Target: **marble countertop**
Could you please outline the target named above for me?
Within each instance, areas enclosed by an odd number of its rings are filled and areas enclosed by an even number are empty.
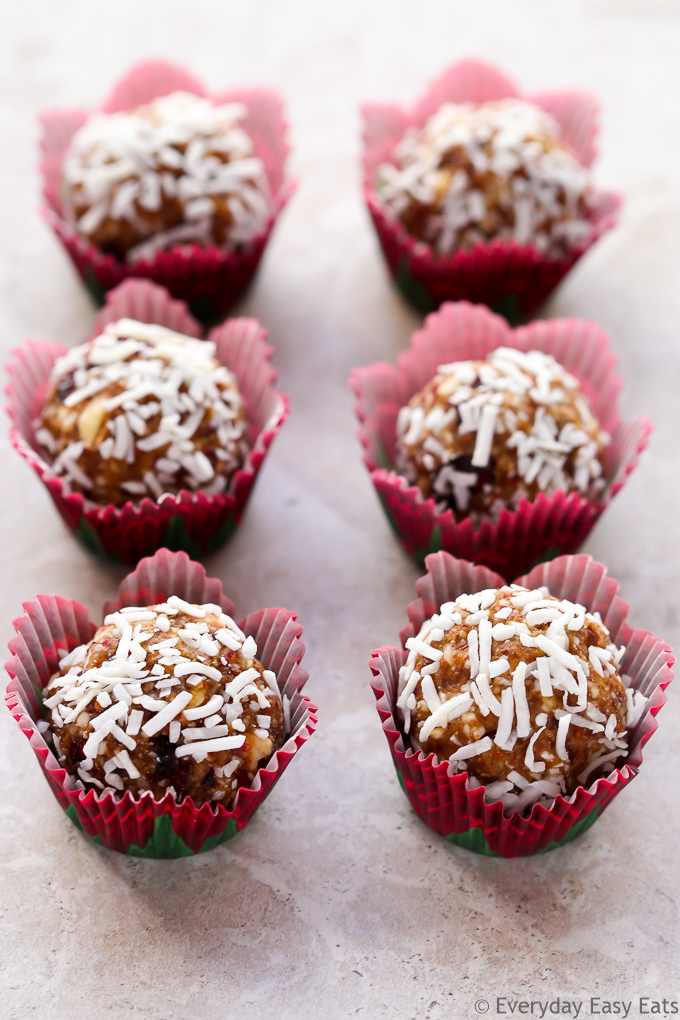
[[[475,55],[502,63],[527,89],[579,86],[594,90],[604,105],[598,180],[627,194],[623,223],[583,260],[544,310],[546,315],[592,318],[611,332],[624,378],[623,411],[650,417],[657,428],[641,464],[586,543],[620,581],[634,623],[678,643],[677,575],[680,544],[678,423],[680,200],[677,169],[680,155],[680,9],[674,0],[595,0],[576,2],[392,3],[321,5],[304,0],[244,4],[67,0],[59,4],[29,0],[0,11],[0,223],[0,342],[3,356],[26,336],[77,343],[89,330],[94,310],[57,242],[38,216],[37,113],[45,107],[94,104],[128,65],[151,54],[185,62],[214,89],[233,83],[275,84],[287,98],[294,151],[291,168],[302,184],[280,222],[254,287],[238,308],[266,324],[293,412],[271,452],[242,526],[229,546],[206,562],[243,612],[268,603],[297,608],[305,628],[310,694],[320,706],[320,726],[244,834],[221,848],[196,858],[165,862],[125,858],[88,843],[56,806],[28,746],[4,708],[0,712],[0,982],[3,1017],[93,1018],[311,1017],[472,1018],[477,1000],[487,1000],[490,1016],[501,1015],[502,999],[575,1000],[587,1016],[591,999],[634,1001],[629,1016],[640,1016],[638,997],[678,999],[679,789],[678,776],[680,692],[672,688],[639,777],[587,834],[561,850],[530,860],[487,859],[447,845],[417,820],[400,792],[369,689],[368,657],[372,648],[397,641],[418,572],[391,534],[360,460],[347,378],[352,366],[396,357],[419,322],[388,281],[359,191],[357,106],[363,99],[411,99],[434,73],[458,57]],[[5,442],[2,448],[0,636],[4,647],[22,602],[40,591],[78,598],[98,614],[125,572],[96,560],[71,539],[37,480]]]

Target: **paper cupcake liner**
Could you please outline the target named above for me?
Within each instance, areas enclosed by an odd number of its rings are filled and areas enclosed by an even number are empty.
[[[574,265],[605,232],[616,225],[622,198],[613,192],[598,192],[594,195],[592,217],[593,233],[589,243],[576,246],[563,258],[549,258],[532,245],[496,240],[444,256],[435,254],[431,248],[411,236],[380,199],[375,184],[377,167],[391,158],[395,147],[409,128],[421,128],[444,102],[479,102],[520,96],[513,82],[494,67],[475,61],[463,61],[447,69],[430,87],[420,101],[408,111],[391,104],[366,104],[362,109],[364,125],[364,197],[393,280],[405,297],[422,312],[432,311],[445,301],[465,299],[487,305],[514,322],[529,315],[542,303]],[[546,110],[559,124],[563,139],[583,165],[589,168],[595,158],[599,111],[597,101],[587,93],[572,91],[531,95],[523,97]]]
[[[608,335],[595,324],[575,319],[540,321],[512,330],[507,323],[484,307],[462,302],[448,303],[425,319],[424,327],[413,334],[409,349],[400,356],[396,366],[381,362],[354,370],[350,381],[358,400],[355,405],[365,462],[385,512],[408,553],[422,563],[426,554],[442,549],[464,559],[485,563],[509,579],[547,557],[576,551],[636,465],[651,433],[651,424],[641,417],[630,423],[620,420],[617,397],[623,383],[615,371],[616,361]],[[395,471],[396,420],[400,408],[435,374],[438,366],[452,361],[483,359],[501,345],[525,351],[536,349],[552,355],[579,380],[603,429],[611,435],[605,466],[606,486],[600,498],[592,501],[576,493],[540,494],[534,501],[522,500],[516,510],[503,510],[496,524],[486,521],[476,529],[469,518],[457,524],[453,512],[437,513],[434,499],[424,499],[419,490]]]
[[[632,686],[649,698],[642,717],[631,734],[629,753],[611,774],[577,790],[570,797],[558,796],[549,808],[536,803],[530,813],[505,815],[501,801],[486,804],[483,787],[469,788],[467,772],[451,775],[449,763],[413,750],[404,733],[396,709],[398,674],[407,653],[391,646],[373,650],[370,667],[373,674],[372,687],[377,700],[377,709],[389,744],[399,781],[414,811],[433,830],[458,846],[480,853],[506,857],[524,856],[544,852],[566,843],[590,827],[619,792],[638,774],[642,761],[642,749],[657,728],[656,715],[666,700],[665,689],[672,679],[673,654],[665,642],[649,632],[631,628],[627,622],[628,605],[617,595],[619,584],[607,575],[606,567],[586,555],[561,557],[548,564],[539,565],[518,582],[529,587],[547,585],[554,596],[579,602],[592,612],[599,611],[615,643],[627,645],[621,668],[632,680]],[[408,606],[409,625],[400,632],[402,647],[444,603],[462,594],[503,585],[504,579],[487,568],[454,558],[443,551],[427,557],[427,574],[415,582],[419,598]]]
[[[288,414],[288,397],[274,388],[277,373],[271,364],[272,348],[265,342],[266,330],[253,318],[235,318],[211,331],[208,338],[216,343],[216,358],[234,372],[244,399],[248,430],[249,451],[244,464],[232,477],[225,493],[212,495],[184,490],[177,495],[166,495],[157,502],[147,498],[138,503],[128,502],[121,507],[94,505],[79,492],[72,491],[64,479],[54,475],[35,438],[33,424],[39,412],[52,367],[66,349],[61,345],[29,340],[13,351],[7,370],[9,378],[6,409],[12,421],[9,440],[42,481],[67,525],[88,548],[109,558],[132,564],[163,546],[173,549],[183,549],[196,557],[208,554],[226,541],[238,524],[269,447]],[[95,319],[94,337],[109,323],[125,317],[164,326],[200,338],[200,326],[189,314],[184,303],[170,298],[164,289],[148,281],[128,280],[107,295],[106,305]]]
[[[44,201],[43,216],[61,241],[94,300],[101,304],[107,291],[129,278],[145,277],[165,287],[171,294],[187,302],[196,316],[205,321],[223,317],[247,288],[253,277],[276,220],[294,189],[294,183],[285,178],[285,163],[289,151],[286,139],[287,128],[282,100],[276,92],[262,89],[229,91],[212,97],[216,103],[243,102],[248,108],[242,126],[252,139],[255,152],[263,161],[272,193],[272,212],[265,229],[241,249],[229,250],[195,244],[175,245],[147,259],[126,263],[101,251],[76,233],[64,217],[61,194],[61,179],[64,156],[73,136],[90,115],[86,110],[48,110],[42,116],[41,167]],[[199,81],[180,68],[163,62],[150,61],[138,65],[123,78],[101,110],[108,113],[131,109],[173,91],[181,90],[210,98]]]
[[[248,615],[238,623],[245,633],[256,638],[259,661],[277,674],[281,694],[290,700],[290,725],[284,745],[258,773],[250,786],[239,789],[231,809],[217,803],[198,806],[189,797],[179,802],[171,792],[158,801],[150,792],[134,795],[127,791],[122,797],[82,789],[59,764],[53,752],[36,727],[42,716],[42,692],[58,665],[59,659],[72,648],[90,639],[97,625],[90,620],[86,606],[58,596],[40,596],[23,605],[24,615],[13,621],[17,635],[8,643],[12,657],[5,666],[10,678],[5,697],[9,710],[30,743],[54,795],[64,811],[87,836],[110,849],[136,856],[160,858],[188,856],[214,848],[244,828],[294,756],[315,730],[317,709],[302,692],[309,675],[300,665],[305,649],[301,639],[303,629],[291,610],[267,608]],[[207,577],[204,568],[181,553],[172,553],[164,549],[142,563],[121,583],[118,598],[104,605],[104,616],[124,606],[154,604],[176,593],[190,602],[219,604],[231,616],[234,611],[233,603],[223,592],[220,580]]]

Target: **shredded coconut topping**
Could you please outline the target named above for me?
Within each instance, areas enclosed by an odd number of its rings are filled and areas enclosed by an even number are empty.
[[[127,223],[138,241],[125,255],[131,261],[152,256],[157,250],[175,244],[194,242],[204,245],[212,242],[230,246],[244,245],[265,228],[270,211],[269,189],[263,162],[254,154],[252,141],[239,124],[246,112],[244,105],[236,103],[219,105],[189,93],[178,92],[155,99],[150,104],[131,111],[95,115],[74,135],[62,171],[67,190],[67,211],[79,233],[93,237],[109,220]]]
[[[443,255],[494,238],[512,239],[523,246],[530,243],[550,256],[561,257],[572,248],[587,244],[592,236],[590,174],[561,142],[559,124],[539,107],[513,98],[480,104],[444,104],[420,130],[410,129],[394,152],[394,162],[381,163],[377,172],[378,193],[388,209],[403,221],[407,229]]]
[[[258,649],[253,638],[244,636],[233,620],[214,604],[194,605],[172,596],[166,603],[149,607],[125,608],[106,617],[103,625],[89,644],[79,646],[60,659],[60,669],[47,686],[43,703],[57,752],[66,764],[61,747],[66,727],[75,722],[83,747],[77,773],[81,784],[122,791],[128,779],[140,779],[140,743],[167,733],[171,752],[177,760],[192,757],[197,764],[216,752],[230,752],[229,761],[217,761],[218,768],[231,767],[230,775],[246,763],[247,739],[262,741],[261,757],[268,757],[277,746],[271,733],[274,709],[284,716],[274,673],[247,666],[234,676],[238,663],[251,662]],[[223,674],[213,664],[216,658],[201,647],[202,640],[217,631],[230,634],[237,646],[229,652],[233,666]],[[148,643],[162,618],[173,621],[183,637]],[[219,682],[219,693],[210,694],[202,687],[192,689],[193,678],[202,684],[205,679]],[[153,744],[144,747],[154,771],[156,754],[149,749]],[[186,681],[188,688],[173,692],[173,685]],[[247,644],[248,658],[241,654]],[[170,650],[174,654],[157,658]],[[224,789],[214,791],[224,797]]]
[[[244,460],[246,426],[243,401],[234,375],[216,360],[214,343],[185,336],[165,328],[124,318],[106,326],[101,335],[58,358],[51,375],[52,396],[48,398],[36,428],[36,437],[49,455],[54,472],[98,502],[103,490],[115,488],[116,479],[122,491],[117,500],[159,499],[163,494],[185,488],[213,492],[224,491],[229,477]]]
[[[448,754],[452,771],[469,770],[471,785],[485,784],[487,800],[500,799],[508,811],[521,811],[538,801],[548,805],[559,792],[566,796],[596,773],[605,776],[627,752],[629,734],[641,718],[648,700],[617,672],[625,650],[614,645],[598,614],[588,613],[583,606],[550,596],[546,588],[530,590],[515,584],[460,597],[441,606],[439,612],[423,624],[417,636],[406,641],[407,659],[400,671],[397,708],[414,748]]]
[[[451,506],[461,515],[468,514],[482,488],[487,504],[506,485],[513,483],[508,503],[496,498],[487,511],[492,518],[505,505],[515,506],[522,497],[530,498],[535,492],[577,491],[593,498],[602,486],[602,450],[610,438],[601,430],[577,380],[550,355],[536,350],[525,352],[501,346],[482,361],[463,361],[439,366],[435,377],[400,410],[397,421],[397,467],[408,479],[426,489],[430,486],[440,512]]]

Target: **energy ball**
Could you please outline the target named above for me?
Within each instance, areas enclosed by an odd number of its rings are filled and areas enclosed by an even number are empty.
[[[508,810],[521,811],[538,801],[549,803],[559,794],[567,795],[613,770],[615,762],[626,755],[628,733],[641,716],[646,699],[623,682],[619,670],[624,649],[615,646],[598,613],[591,614],[581,605],[552,597],[545,587],[533,591],[515,584],[461,596],[443,605],[406,644],[408,658],[400,672],[397,708],[413,747],[450,764],[454,773],[467,771],[471,785],[484,785],[489,802],[500,799]]]
[[[562,257],[575,247],[587,244],[592,236],[592,190],[589,173],[561,141],[559,124],[540,107],[514,98],[478,104],[444,104],[420,130],[409,130],[393,153],[394,162],[381,163],[377,172],[377,191],[382,201],[403,224],[407,232],[433,248],[438,255],[446,255],[497,238],[532,245],[549,257]]]
[[[178,493],[181,489],[198,490],[211,494],[223,492],[235,471],[243,464],[247,450],[244,402],[233,374],[216,360],[214,343],[188,337],[165,328],[123,318],[105,327],[102,335],[69,351],[55,363],[43,408],[34,433],[54,473],[65,479],[71,489],[82,492],[92,503],[118,505],[148,497],[157,500],[165,493]]]
[[[452,509],[457,520],[496,520],[504,508],[515,509],[521,499],[534,500],[539,493],[575,492],[594,499],[603,487],[603,452],[608,441],[576,379],[551,356],[539,351],[522,352],[511,348],[498,348],[486,360],[457,362],[439,366],[437,373],[400,411],[397,420],[396,469],[419,488],[424,498],[435,498],[438,512]]]
[[[65,216],[80,236],[103,251],[127,262],[149,257],[170,245],[192,243],[230,248],[243,246],[264,229],[272,209],[269,187],[263,161],[255,155],[252,140],[239,124],[246,112],[244,105],[233,103],[217,105],[204,98],[177,91],[130,111],[93,115],[73,137],[62,167]]]
[[[256,658],[257,646],[216,604],[193,605],[173,595],[163,604],[122,609],[108,616],[88,644],[81,645],[62,658],[43,695],[50,733],[60,764],[87,789],[138,794],[148,790],[158,799],[171,790],[180,799],[190,796],[196,804],[219,802],[229,807],[239,787],[250,783],[284,741],[284,706],[273,671],[266,670]]]

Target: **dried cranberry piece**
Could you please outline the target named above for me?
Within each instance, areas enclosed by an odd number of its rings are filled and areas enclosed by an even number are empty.
[[[74,376],[74,372],[72,371],[60,378],[57,384],[56,391],[58,396],[62,401],[66,399],[75,388]]]
[[[171,778],[176,775],[180,767],[180,761],[175,754],[175,744],[171,743],[168,737],[164,734],[160,734],[154,738],[151,742],[153,750],[158,759],[155,766],[155,773],[160,778]]]

